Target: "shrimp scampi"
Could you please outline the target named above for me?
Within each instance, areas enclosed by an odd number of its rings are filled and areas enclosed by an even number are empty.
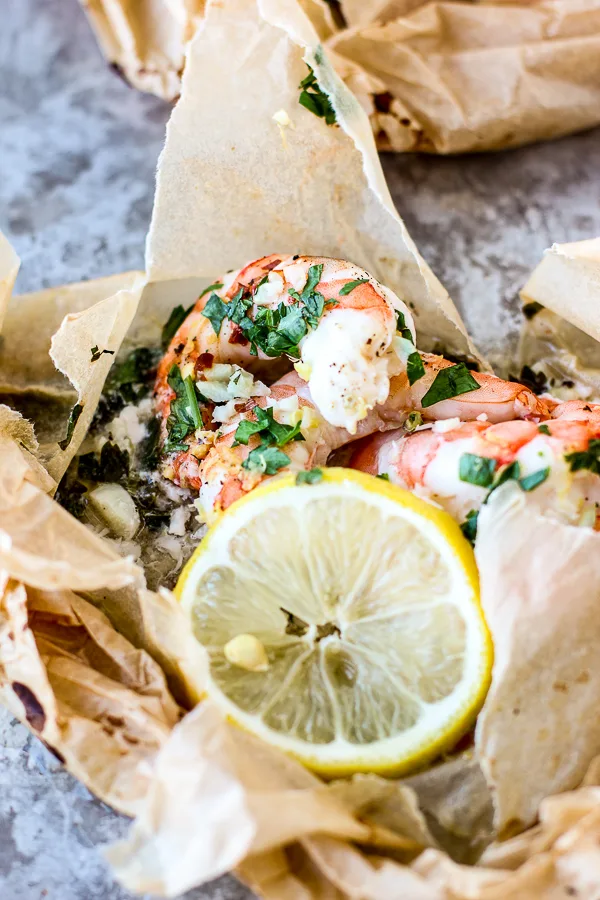
[[[309,386],[315,404],[329,423],[355,431],[359,421],[388,396],[390,378],[407,368],[407,360],[415,351],[413,318],[406,304],[362,269],[343,260],[295,255],[275,254],[261,258],[228,275],[201,296],[175,334],[158,370],[156,393],[160,410],[167,409],[172,396],[167,379],[174,364],[178,366],[184,378],[195,375],[210,363],[238,365],[251,373],[274,381],[294,365]]]
[[[550,417],[550,406],[526,387],[417,350],[412,316],[403,301],[361,269],[344,261],[318,257],[271,255],[253,262],[215,284],[202,295],[177,330],[158,368],[154,394],[160,425],[163,475],[180,487],[197,492],[203,516],[222,510],[265,478],[285,469],[301,470],[326,464],[331,453],[352,441],[402,426],[408,419],[435,420],[457,417],[468,421],[483,417],[492,424],[517,419],[534,422]]]
[[[423,426],[410,435],[401,429],[370,438],[358,444],[350,462],[352,467],[381,476],[442,506],[460,522],[469,521],[486,501],[491,491],[507,480],[515,480],[540,510],[567,523],[597,528],[600,497],[600,406],[571,401],[554,405],[549,418],[540,422],[516,419],[505,422],[446,420]]]

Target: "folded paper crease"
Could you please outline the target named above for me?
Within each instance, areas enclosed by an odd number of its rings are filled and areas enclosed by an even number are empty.
[[[258,893],[274,900],[389,900],[403,898],[484,900],[536,896],[590,895],[600,889],[599,738],[592,714],[599,668],[589,650],[595,597],[576,572],[595,584],[595,536],[539,519],[500,491],[483,513],[477,548],[485,609],[497,647],[493,686],[476,731],[475,747],[401,782],[366,775],[325,784],[292,760],[231,726],[202,695],[206,660],[172,594],[148,591],[141,568],[71,516],[52,499],[57,483],[84,439],[113,357],[107,353],[94,360],[93,346],[118,353],[143,341],[156,341],[170,307],[193,302],[201,286],[228,269],[275,250],[338,255],[362,264],[413,306],[421,342],[438,340],[458,354],[476,355],[450,298],[420,256],[388,195],[365,113],[336,73],[305,13],[318,6],[321,38],[334,29],[321,4],[288,0],[219,0],[192,29],[181,98],[172,116],[158,170],[156,199],[147,247],[147,270],[11,299],[5,315],[0,365],[0,698],[97,796],[136,819],[129,836],[107,851],[117,876],[130,890],[173,897],[232,868]],[[527,289],[549,312],[596,337],[594,248],[555,250],[559,266]],[[338,115],[333,127],[298,105],[298,85],[312,66]],[[19,262],[7,244],[0,242],[0,310],[7,299]],[[198,7],[170,2],[175,34],[188,33]],[[118,19],[116,3],[110,25],[140,50],[141,25]],[[561,0],[552,5],[554,29],[583,27],[578,17],[561,16]],[[475,9],[456,4],[428,16],[461,15],[468,22]],[[569,290],[572,277],[589,288],[576,311]],[[393,17],[420,14],[416,3],[395,3]],[[285,108],[292,123],[283,133],[272,115]],[[543,535],[544,551],[529,552],[535,532]],[[537,23],[544,4],[531,4],[531,22]],[[364,3],[380,17],[386,4]],[[79,412],[68,434],[68,415],[79,405]],[[109,4],[88,4],[106,16]],[[360,29],[388,27],[361,21]],[[161,2],[150,7],[161,22]],[[38,323],[28,347],[22,340]],[[502,838],[533,823],[517,837]],[[544,303],[549,282],[555,293]]]

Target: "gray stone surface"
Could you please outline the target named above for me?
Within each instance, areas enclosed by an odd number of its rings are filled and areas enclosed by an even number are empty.
[[[0,0],[0,227],[6,232],[24,261],[17,285],[20,292],[143,266],[144,238],[151,211],[154,170],[169,110],[162,101],[131,91],[102,61],[77,0]],[[500,347],[516,336],[516,292],[546,246],[555,241],[575,240],[600,234],[600,131],[596,131],[550,144],[497,155],[450,159],[387,156],[384,164],[395,200],[421,250],[462,309],[473,333],[493,359],[500,359]],[[121,835],[126,824],[66,774],[43,747],[5,713],[0,713],[0,899],[5,900],[93,900],[127,900],[128,895],[113,882],[96,846]],[[188,895],[190,900],[238,900],[249,895],[232,879],[226,878]]]

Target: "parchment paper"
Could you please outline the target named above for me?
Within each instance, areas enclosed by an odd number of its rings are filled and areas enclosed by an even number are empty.
[[[593,401],[600,401],[600,280],[600,238],[568,244],[555,244],[547,251],[521,291],[521,298],[528,316],[524,319],[519,350],[519,366],[526,365],[574,388],[560,390],[566,400],[573,396]]]
[[[475,354],[454,305],[416,249],[391,201],[364,112],[330,67],[319,46],[317,36],[297,4],[280,0],[232,0],[212,6],[189,49],[182,96],[167,126],[167,142],[160,161],[152,222],[147,245],[148,274],[152,281],[215,275],[280,248],[282,252],[302,252],[350,259],[363,266],[410,304],[415,313],[415,322],[421,346],[439,339],[451,352]],[[335,109],[340,126],[329,126],[298,104],[298,84],[307,73],[306,63],[312,66]],[[283,134],[272,116],[283,109],[292,121]],[[210,93],[199,87],[211,81]]]
[[[108,61],[133,85],[141,90],[151,92],[172,101],[179,95],[181,73],[184,62],[184,46],[194,32],[196,20],[203,14],[204,0],[142,0],[136,3],[107,0],[80,0],[90,20],[101,48]]]
[[[402,784],[369,777],[327,786],[292,761],[227,724],[205,700],[177,724],[180,715],[201,698],[206,660],[170,594],[147,591],[141,570],[57,506],[49,495],[89,422],[110,361],[91,363],[91,345],[118,349],[158,331],[169,305],[194,300],[199,284],[255,255],[273,251],[275,237],[308,252],[335,252],[360,262],[415,305],[420,337],[441,338],[451,349],[471,350],[453,305],[417,252],[390,202],[365,116],[329,66],[304,15],[294,0],[221,0],[213,5],[191,44],[181,100],[172,118],[158,173],[157,197],[149,239],[147,277],[128,275],[88,287],[94,306],[86,307],[83,285],[14,301],[7,317],[7,337],[26,327],[27,311],[40,317],[40,358],[48,348],[59,300],[67,314],[52,342],[52,353],[69,382],[51,373],[36,388],[78,400],[84,407],[67,450],[47,454],[33,432],[15,413],[0,409],[0,558],[3,602],[0,624],[0,685],[6,704],[64,758],[70,770],[116,808],[137,815],[131,835],[109,853],[119,878],[131,889],[173,896],[232,867],[266,897],[289,900],[416,897],[491,898],[566,894],[598,887],[598,814],[593,805],[596,787],[555,798],[540,825],[507,848],[493,844],[486,852],[491,866],[465,866],[452,861],[442,849],[452,843],[478,851],[490,840],[488,789],[463,759]],[[498,797],[497,819],[531,820],[539,798],[551,790],[569,787],[581,776],[596,739],[587,732],[581,756],[566,774],[548,770],[546,746],[536,780],[522,784],[518,802],[503,800],[510,773],[495,763],[484,742],[483,760]],[[303,59],[311,63],[336,110],[340,125],[331,127],[296,105],[298,82],[307,72]],[[23,348],[5,338],[1,372],[7,394],[32,394]],[[518,631],[508,633],[490,616],[499,645],[493,698],[514,691],[500,664],[517,647]],[[533,766],[539,735],[523,731],[522,754]],[[283,135],[271,116],[286,107],[292,123]],[[494,704],[488,707],[485,736],[496,741]],[[10,279],[16,260],[7,252],[0,282]],[[524,560],[535,576],[535,553]],[[526,621],[529,632],[532,654],[537,634]],[[560,670],[560,643],[553,663]],[[552,605],[544,623],[550,633]],[[592,764],[590,784],[600,766]],[[456,765],[464,777],[457,786]]]
[[[91,281],[54,288],[14,298],[8,306],[0,340],[0,400],[18,410],[34,424],[39,446],[38,455],[54,479],[58,482],[75,453],[89,426],[107,374],[114,357],[106,353],[92,363],[92,346],[117,352],[133,318],[145,280],[143,273],[130,272]],[[67,438],[69,417],[76,402],[83,407],[69,443],[63,449],[58,444]],[[12,250],[5,262],[7,274],[2,284],[8,284],[18,268],[18,259]],[[0,247],[9,245],[0,232]]]
[[[479,515],[476,551],[484,612],[494,639],[495,660],[492,685],[477,723],[476,745],[485,774],[493,788],[498,832],[504,835],[520,831],[535,820],[541,799],[553,793],[579,785],[592,759],[600,752],[600,718],[596,715],[600,693],[600,613],[600,535],[588,528],[575,528],[539,515],[527,503],[526,495],[512,483],[494,493]]]
[[[341,5],[354,27],[333,37],[329,45],[338,54],[335,63],[340,73],[368,109],[380,148],[399,151],[414,150],[439,153],[494,150],[556,137],[593,126],[600,121],[600,4],[595,0],[541,0],[537,2],[399,2],[395,0],[358,3],[350,1]]]
[[[597,0],[509,0],[433,2],[422,0],[341,0],[340,8],[347,25],[321,0],[304,0],[302,5],[333,55],[333,64],[366,109],[380,149],[442,153],[493,150],[556,137],[594,126],[600,122],[600,5]],[[184,61],[184,46],[201,20],[204,0],[146,0],[133,6],[123,0],[82,0],[107,58],[119,67],[135,86],[171,100],[177,95]]]

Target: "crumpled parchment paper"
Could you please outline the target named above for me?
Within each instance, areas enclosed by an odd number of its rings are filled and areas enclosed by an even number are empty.
[[[595,673],[591,659],[587,683],[565,668],[588,646],[589,633],[582,637],[590,602],[580,593],[571,630],[563,631],[565,609],[545,596],[546,572],[538,572],[529,510],[511,508],[483,521],[478,552],[485,605],[496,645],[494,680],[473,749],[403,783],[363,776],[326,785],[295,762],[230,726],[206,699],[184,716],[201,696],[206,660],[169,592],[148,592],[140,569],[50,499],[57,481],[85,434],[111,360],[105,355],[92,363],[91,346],[114,351],[157,336],[171,306],[192,302],[200,287],[225,269],[274,249],[274,240],[307,252],[335,253],[363,264],[414,305],[420,342],[438,339],[457,352],[474,353],[450,299],[417,252],[389,198],[365,115],[331,68],[306,17],[295,0],[222,0],[212,4],[190,47],[181,100],[170,122],[160,165],[145,275],[132,273],[16,299],[9,305],[0,355],[0,398],[15,407],[0,406],[0,558],[2,597],[0,628],[0,690],[3,700],[100,797],[136,817],[130,836],[108,852],[119,879],[132,890],[174,896],[231,868],[264,897],[294,900],[364,898],[489,898],[563,895],[600,889],[597,735],[591,722],[575,734],[558,734],[558,721],[581,722],[589,708]],[[534,702],[526,730],[505,712],[525,683],[531,684],[535,652],[544,659],[544,686],[552,700],[551,737],[540,735],[548,709]],[[330,126],[296,105],[298,85],[308,62],[336,108],[339,125]],[[575,578],[563,533],[553,544],[552,600]],[[494,827],[508,833],[511,822],[532,823],[540,798],[576,786],[589,764],[586,787],[542,801],[539,825],[504,843],[494,841]],[[523,589],[496,546],[512,547],[517,540],[531,614],[519,616]],[[0,255],[0,290],[7,294],[17,260],[7,246]],[[75,403],[83,408],[66,445],[66,411]],[[552,741],[560,739],[564,766],[554,767]],[[514,746],[500,761],[495,750],[511,734]],[[272,115],[286,109],[291,125],[279,126]],[[544,628],[532,627],[537,606],[544,609]],[[487,844],[482,865],[470,866],[454,860],[473,861]],[[553,689],[554,680],[569,678],[567,691]],[[26,346],[27,320],[37,322]],[[15,410],[27,412],[35,430]],[[45,361],[49,350],[59,371]]]
[[[552,386],[553,381],[561,386],[558,392],[566,399],[573,397],[600,402],[600,237],[587,240],[566,244],[555,244],[549,248],[521,291],[521,296],[527,316],[523,323],[519,352],[519,367],[525,365],[546,376]]]
[[[324,0],[304,0],[303,6],[332,55],[334,66],[366,109],[380,150],[452,153],[500,149],[557,137],[597,125],[600,121],[600,3],[596,0],[455,0],[340,0],[341,19]],[[178,95],[184,60],[184,45],[202,19],[204,0],[145,0],[134,5],[123,0],[82,0],[104,53],[135,86],[171,100]]]

